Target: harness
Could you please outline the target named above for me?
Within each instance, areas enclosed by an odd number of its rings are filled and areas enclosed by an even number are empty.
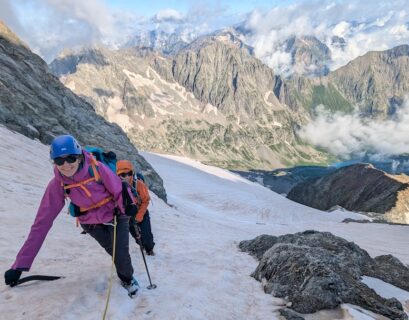
[[[98,166],[98,161],[92,157],[91,162],[90,174],[92,177],[76,183],[70,184],[64,184],[62,181],[61,183],[64,190],[64,194],[65,198],[69,198],[69,190],[75,188],[81,188],[89,199],[92,195],[90,191],[87,187],[87,184],[94,181],[98,183],[103,183],[97,168]],[[79,215],[84,215],[87,211],[98,208],[106,204],[113,199],[113,195],[111,195],[95,203],[88,207],[79,207]]]

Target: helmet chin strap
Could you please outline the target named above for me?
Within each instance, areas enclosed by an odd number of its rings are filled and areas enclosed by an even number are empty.
[[[76,172],[77,174],[84,166],[84,161],[85,163],[84,158],[84,157],[82,154],[79,158],[80,161]]]

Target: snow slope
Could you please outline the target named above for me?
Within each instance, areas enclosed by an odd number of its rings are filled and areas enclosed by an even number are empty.
[[[286,302],[263,293],[261,284],[249,276],[257,266],[256,260],[237,249],[238,242],[265,233],[277,235],[312,229],[328,231],[357,243],[373,256],[390,252],[409,265],[409,228],[403,226],[348,224],[339,223],[346,217],[357,217],[357,214],[339,211],[326,213],[297,204],[257,184],[250,182],[227,171],[184,158],[142,153],[163,178],[168,195],[169,206],[152,194],[153,202],[150,207],[153,231],[156,243],[156,256],[146,258],[153,282],[159,286],[154,290],[147,290],[148,281],[139,248],[131,243],[131,254],[136,274],[143,288],[136,299],[130,300],[115,276],[107,319],[278,319],[277,309]],[[74,220],[63,211],[56,220],[29,274],[63,275],[67,278],[52,282],[33,282],[13,288],[0,284],[0,319],[102,319],[111,264],[108,256],[90,236],[80,234],[80,228],[76,228]],[[48,158],[48,147],[6,129],[0,126],[0,271],[4,272],[9,268],[28,233],[44,189],[52,174],[52,166]],[[353,306],[345,305],[339,310],[313,315],[314,319],[339,319],[358,319],[365,314]],[[380,294],[394,292],[389,285],[367,280]],[[404,304],[408,296],[399,291],[399,297]],[[376,316],[367,312],[364,319],[372,319]]]

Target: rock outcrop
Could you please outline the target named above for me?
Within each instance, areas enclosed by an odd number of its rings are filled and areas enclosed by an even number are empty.
[[[47,64],[38,56],[32,53],[4,24],[0,23],[0,123],[11,129],[47,144],[57,135],[71,133],[84,145],[100,146],[107,150],[112,150],[116,152],[118,157],[132,160],[144,174],[151,190],[166,201],[166,194],[162,180],[149,164],[138,152],[127,136],[119,126],[108,122],[102,117],[96,114],[92,105],[76,95],[62,84],[49,70]]]
[[[288,193],[287,198],[305,205],[322,210],[327,210],[337,205],[352,211],[371,212],[383,214],[388,221],[398,223],[404,223],[409,224],[409,177],[404,174],[398,175],[391,175],[375,168],[369,164],[356,164],[338,169],[334,172],[317,179],[304,182],[297,185]]]
[[[367,252],[352,242],[347,241],[330,233],[310,230],[294,234],[289,234],[277,237],[264,235],[249,241],[242,241],[239,245],[242,251],[247,251],[259,260],[259,264],[252,276],[256,279],[263,282],[264,291],[277,297],[287,298],[289,308],[301,314],[316,312],[323,309],[334,309],[342,303],[349,303],[360,306],[365,309],[392,319],[409,319],[400,303],[396,298],[384,299],[360,280],[364,275],[378,278],[405,290],[409,290],[409,268],[392,256],[380,256],[372,259]]]

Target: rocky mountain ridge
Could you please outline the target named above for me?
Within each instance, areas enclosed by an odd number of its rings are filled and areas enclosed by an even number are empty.
[[[236,33],[229,30],[200,37],[169,58],[147,49],[135,48],[114,51],[102,48],[87,50],[77,53],[64,53],[49,66],[67,86],[94,105],[98,113],[123,127],[130,135],[133,141],[144,150],[184,155],[212,164],[232,169],[269,169],[302,164],[327,163],[336,158],[305,143],[298,134],[298,129],[315,117],[315,108],[320,105],[332,112],[350,113],[357,109],[367,118],[386,118],[399,108],[407,91],[405,70],[409,70],[409,55],[406,46],[399,47],[383,52],[371,52],[344,67],[317,78],[294,76],[288,80],[276,74],[253,55],[251,50]],[[315,61],[329,57],[328,50],[316,39],[306,37],[302,39],[293,39],[287,44],[295,59]],[[314,48],[314,55],[305,48]]]
[[[372,51],[350,62],[346,65],[322,77],[316,78],[306,78],[298,77],[288,80],[285,84],[288,95],[283,97],[279,96],[280,100],[299,108],[303,106],[312,114],[318,105],[322,105],[332,112],[352,113],[355,109],[364,117],[385,119],[394,115],[402,104],[405,96],[409,93],[407,70],[409,70],[409,45],[402,45],[385,51]]]
[[[50,143],[54,136],[68,133],[72,134],[83,144],[99,146],[107,150],[112,150],[116,152],[118,157],[132,160],[145,175],[150,189],[166,201],[166,194],[162,180],[146,160],[142,157],[123,131],[118,125],[107,122],[104,118],[96,114],[92,105],[80,98],[62,84],[50,71],[46,63],[38,56],[32,53],[4,24],[0,23],[0,123],[11,129],[21,133],[29,137],[37,139],[46,144]]]
[[[254,167],[267,168],[284,166],[299,162],[325,161],[326,155],[318,151],[299,140],[295,133],[295,128],[309,119],[309,115],[304,109],[294,110],[282,104],[277,100],[274,90],[280,86],[281,80],[266,66],[249,54],[248,49],[238,42],[230,43],[231,35],[200,39],[180,51],[174,58],[167,58],[155,53],[149,54],[143,57],[135,53],[130,55],[131,51],[99,49],[97,55],[94,50],[79,54],[62,56],[49,66],[59,76],[63,83],[95,105],[97,112],[112,122],[118,116],[126,121],[119,124],[126,129],[137,145],[144,149],[159,152],[169,152],[189,156],[206,162],[225,167],[238,168],[250,168]],[[90,57],[103,56],[106,64],[97,62],[89,63]],[[76,68],[66,66],[77,60]],[[70,74],[62,73],[62,70],[75,70]]]

